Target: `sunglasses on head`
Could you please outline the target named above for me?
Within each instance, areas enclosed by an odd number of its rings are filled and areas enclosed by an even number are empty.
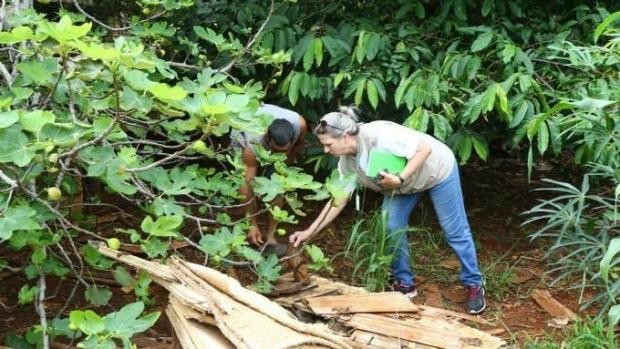
[[[343,128],[332,125],[326,122],[328,121],[321,119],[317,121],[317,128],[320,128],[325,129],[326,127],[330,127],[344,132],[345,131]]]

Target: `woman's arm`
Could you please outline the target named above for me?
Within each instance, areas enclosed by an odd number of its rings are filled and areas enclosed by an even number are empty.
[[[321,212],[313,222],[306,230],[294,232],[289,238],[289,241],[296,247],[303,241],[322,230],[336,218],[345,207],[348,200],[348,196],[337,201],[333,199],[329,200]]]
[[[384,188],[394,188],[398,187],[402,184],[401,179],[404,181],[420,168],[424,162],[429,157],[432,152],[431,148],[428,144],[424,142],[420,142],[418,146],[417,152],[410,158],[408,160],[405,166],[401,172],[397,174],[392,174],[384,172],[383,171],[379,172],[384,177],[377,182]]]

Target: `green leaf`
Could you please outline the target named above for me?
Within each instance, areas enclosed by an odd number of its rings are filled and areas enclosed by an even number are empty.
[[[114,271],[113,274],[115,281],[117,282],[124,287],[133,286],[136,282],[135,278],[129,273],[125,267],[121,266],[117,266]]]
[[[161,240],[157,238],[151,238],[142,242],[141,247],[142,251],[144,252],[152,259],[165,256],[169,246],[168,243]]]
[[[17,69],[23,76],[27,81],[31,81],[38,84],[43,84],[51,82],[52,78],[52,74],[55,70],[49,68],[49,62],[51,61],[57,64],[53,59],[48,59],[44,61],[23,61],[17,64]]]
[[[493,38],[493,32],[491,31],[488,31],[481,33],[472,44],[471,47],[471,52],[477,52],[482,50],[486,48],[491,42]]]
[[[357,86],[354,100],[356,105],[361,105],[364,90],[366,83],[367,80],[366,79],[362,79],[357,81]]]
[[[611,14],[607,17],[606,17],[604,21],[599,24],[595,30],[594,35],[594,42],[596,43],[601,34],[605,31],[608,26],[613,22],[620,19],[620,11]]]
[[[23,285],[18,294],[18,301],[20,305],[22,305],[29,304],[33,302],[37,296],[39,292],[39,288],[36,286],[29,287],[28,285]]]
[[[32,39],[34,36],[33,32],[31,28],[26,26],[19,26],[12,29],[10,33],[8,32],[0,32],[0,44],[12,45],[13,44],[20,43],[24,41]]]
[[[0,242],[10,239],[13,233],[17,231],[36,230],[41,228],[38,222],[33,218],[37,216],[37,211],[28,206],[20,206],[16,207],[8,207],[3,213],[2,217],[0,217]]]
[[[492,110],[493,110],[495,103],[496,91],[495,84],[491,84],[485,91],[482,98],[481,104],[483,113],[486,113]]]
[[[378,53],[381,40],[380,34],[376,33],[371,33],[368,38],[367,45],[367,49],[366,56],[367,60],[372,60],[376,57]]]
[[[300,88],[300,86],[302,75],[301,73],[293,72],[293,76],[290,83],[288,93],[289,100],[293,106],[294,105],[295,105],[298,99]]]
[[[313,261],[318,261],[324,259],[325,257],[323,252],[318,246],[314,245],[306,245],[305,248],[306,251]]]
[[[253,263],[257,263],[261,262],[263,258],[261,254],[256,250],[252,248],[247,247],[243,246],[240,250],[242,256],[249,261]]]
[[[16,123],[19,119],[19,114],[17,110],[9,110],[11,111],[1,112],[0,115],[0,128],[6,128]]]
[[[610,242],[604,255],[600,262],[600,271],[601,277],[606,283],[609,282],[609,270],[611,266],[611,263],[614,258],[620,251],[620,238],[613,238]]]
[[[71,312],[69,317],[70,323],[76,327],[86,335],[91,335],[100,333],[105,331],[105,325],[104,321],[101,317],[91,310],[82,311],[76,310]]]
[[[108,61],[120,57],[121,53],[118,49],[110,46],[105,46],[100,44],[94,43],[87,44],[87,43],[80,41],[76,41],[71,44],[78,49],[86,56],[91,59],[96,60]]]
[[[113,337],[129,339],[135,334],[138,333],[143,332],[152,326],[156,322],[159,317],[159,312],[152,313],[139,318],[139,316],[144,310],[144,304],[141,302],[136,302],[127,305],[117,312],[111,313],[105,316],[103,320],[106,328]]]
[[[499,108],[500,112],[507,116],[507,117],[509,121],[512,115],[509,109],[508,100],[506,92],[503,87],[499,84],[495,84],[495,87],[496,97],[499,103]]]
[[[609,322],[609,326],[610,330],[616,327],[616,326],[620,320],[620,304],[615,304],[617,305],[612,306],[609,311],[608,314]]]
[[[365,31],[363,30],[359,32],[358,40],[354,53],[358,63],[361,64],[363,60],[366,55],[366,40]]]
[[[372,107],[376,110],[378,103],[378,96],[377,89],[375,84],[372,80],[368,80],[367,83],[367,96],[370,103]]]
[[[316,37],[313,41],[314,54],[314,58],[316,62],[316,66],[318,67],[321,65],[323,58],[323,43],[321,39]]]
[[[484,18],[485,17],[486,17],[495,6],[494,1],[495,0],[484,0],[484,1],[481,12]]]
[[[467,20],[467,14],[465,0],[453,0],[452,5],[453,3],[453,6],[454,12],[457,18],[463,21]]]
[[[72,25],[71,17],[68,15],[64,15],[58,23],[49,22],[45,22],[40,25],[40,29],[47,34],[56,40],[61,43],[65,43],[71,40],[77,39],[87,34],[90,30],[92,26],[90,22],[77,26]]]
[[[156,221],[152,220],[151,216],[146,216],[141,224],[141,229],[145,232],[152,236],[163,237],[173,237],[178,236],[177,230],[183,222],[183,217],[179,215],[172,216],[164,216],[158,217]]]
[[[106,287],[91,286],[86,289],[85,293],[85,297],[92,305],[97,306],[102,306],[108,304],[108,303],[112,296],[112,292]]]
[[[257,265],[257,273],[259,277],[266,280],[270,282],[276,281],[280,276],[280,272],[282,268],[278,263],[279,263],[278,257],[273,253],[262,262]]]
[[[52,112],[39,110],[21,113],[20,112],[19,119],[23,129],[31,132],[38,135],[41,130],[46,124],[54,122],[56,117]]]
[[[341,177],[338,170],[334,168],[325,183],[325,186],[335,201],[338,202],[342,201],[348,197],[351,192],[355,189],[356,180],[356,176],[354,173],[344,177]]]
[[[303,67],[306,72],[311,68],[314,61],[314,45],[310,45],[305,53],[304,52],[303,59]]]
[[[502,51],[502,60],[504,64],[509,63],[516,53],[516,48],[514,45],[510,44],[506,44],[506,45]]]
[[[538,135],[537,141],[538,149],[540,154],[544,154],[548,147],[549,137],[549,133],[547,125],[545,121],[541,122],[537,131],[537,137]]]
[[[157,98],[164,101],[178,101],[183,99],[187,96],[187,92],[179,86],[170,87],[168,84],[162,83],[155,83],[146,89],[153,94]]]
[[[264,177],[256,177],[254,185],[254,194],[261,196],[264,202],[269,202],[279,195],[285,193],[284,185],[280,180],[278,176],[272,176],[272,178],[268,179]]]
[[[513,118],[509,124],[509,128],[512,128],[517,126],[523,121],[528,110],[529,104],[528,106],[527,100],[522,100],[519,104]]]
[[[403,97],[410,83],[410,79],[406,78],[401,80],[395,92],[395,104],[397,108],[400,106]]]
[[[108,270],[113,266],[115,262],[101,254],[96,248],[89,244],[85,244],[80,250],[83,255],[87,263],[91,266],[98,269]]]
[[[219,256],[224,257],[231,253],[232,249],[243,246],[245,243],[246,236],[239,229],[235,229],[232,233],[228,227],[222,227],[213,234],[208,234],[204,235],[199,242],[200,245],[204,252],[211,256]]]
[[[481,159],[486,161],[488,157],[489,152],[488,147],[488,145],[486,141],[483,137],[477,136],[471,137],[472,143],[476,152]]]

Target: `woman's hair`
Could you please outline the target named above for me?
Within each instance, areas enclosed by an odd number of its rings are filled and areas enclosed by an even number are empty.
[[[345,133],[352,135],[356,135],[359,131],[359,125],[358,121],[357,108],[350,106],[340,106],[337,112],[330,112],[319,119],[314,130],[314,135],[326,134],[332,137],[340,137]]]

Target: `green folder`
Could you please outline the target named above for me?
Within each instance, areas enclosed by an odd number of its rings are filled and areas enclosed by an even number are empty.
[[[407,159],[379,149],[374,148],[370,152],[369,157],[369,161],[366,173],[367,177],[375,178],[380,171],[385,171],[393,174],[400,173],[407,163]]]

